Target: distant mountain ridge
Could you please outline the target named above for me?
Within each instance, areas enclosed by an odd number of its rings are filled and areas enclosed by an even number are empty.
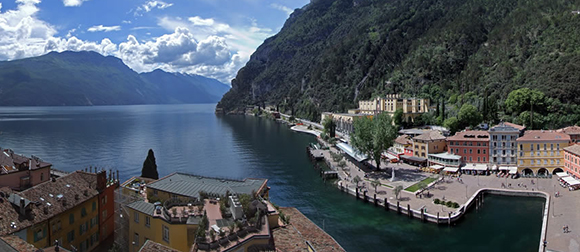
[[[217,80],[197,75],[170,73],[160,70],[139,74],[128,67],[118,58],[87,51],[79,52],[66,51],[61,53],[53,52],[41,56],[17,60],[0,62],[0,106],[65,106],[110,105],[157,104],[200,103],[211,103],[218,102],[223,94],[231,88]]]

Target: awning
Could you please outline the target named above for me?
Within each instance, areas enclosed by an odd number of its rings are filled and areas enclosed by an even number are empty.
[[[498,170],[498,166],[497,165],[493,165],[491,168],[491,170]]]
[[[459,169],[460,168],[452,167],[446,167],[442,170],[446,172],[450,172],[454,173],[458,171]]]
[[[510,167],[509,172],[509,174],[517,174],[518,170],[517,171],[517,167]]]
[[[403,159],[414,162],[421,162],[419,163],[427,162],[427,159],[426,158],[422,158],[418,157],[405,155],[401,155],[400,158]]]
[[[460,169],[465,170],[469,170],[484,171],[488,170],[488,168],[486,164],[468,164]]]
[[[385,151],[385,152],[382,153],[382,157],[383,156],[389,159],[390,160],[394,159],[398,159],[398,157],[392,154]]]
[[[510,171],[514,169],[517,170],[517,167],[503,166],[499,166],[499,170],[506,171]]]
[[[571,186],[578,185],[580,185],[580,181],[577,180],[572,177],[568,177],[570,176],[566,177],[563,177],[562,179]]]
[[[565,177],[569,177],[569,175],[565,172],[560,172],[555,174],[557,175],[557,176],[561,178]]]
[[[443,168],[445,167],[441,165],[433,165],[429,167],[436,170],[444,169]]]
[[[336,146],[354,159],[358,162],[361,162],[367,159],[369,158],[366,155],[358,153],[353,149],[353,147],[345,143],[337,143]]]

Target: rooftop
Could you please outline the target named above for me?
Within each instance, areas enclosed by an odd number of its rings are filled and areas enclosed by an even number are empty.
[[[22,169],[28,170],[30,169],[34,170],[37,169],[46,168],[51,166],[51,164],[43,161],[39,158],[35,156],[30,157],[30,158],[22,155],[16,154],[10,149],[4,149],[0,155],[0,167],[3,169],[0,169],[0,173],[4,174],[18,171]]]
[[[461,156],[452,154],[445,152],[441,153],[433,154],[427,154],[431,157],[435,157],[439,158],[444,159],[458,160],[462,158]]]
[[[432,131],[427,131],[427,132],[413,138],[413,140],[435,141],[440,140],[445,140],[446,138],[438,131],[430,130]]]
[[[454,135],[447,138],[447,140],[454,141],[462,140],[473,141],[488,141],[489,139],[489,133],[486,131],[461,131],[463,132],[458,132]]]
[[[140,249],[139,252],[179,252],[179,250],[176,250],[161,244],[155,242],[150,240],[147,240]]]
[[[14,235],[9,235],[11,236],[5,236],[0,239],[0,251],[7,252],[36,252],[37,250],[32,244],[28,243],[20,238]]]
[[[517,141],[570,141],[570,136],[568,135],[563,133],[550,130],[530,130],[525,132],[523,136],[518,138]]]
[[[580,135],[580,127],[575,125],[573,126],[571,126],[557,130],[557,132],[561,132],[570,135]]]
[[[580,156],[580,145],[574,144],[576,145],[572,145],[568,147],[564,148],[564,150],[573,154],[578,155]]]
[[[516,131],[521,132],[519,131],[525,130],[526,127],[521,125],[514,124],[509,122],[501,122],[501,123],[497,125],[492,127],[489,131],[491,132],[495,132],[499,131],[503,132],[510,131]]]
[[[48,181],[21,192],[17,193],[8,188],[0,188],[0,211],[4,217],[0,219],[0,235],[7,235],[44,221],[54,216],[74,207],[80,203],[85,201],[98,195],[96,188],[96,174],[92,174],[78,171],[57,179]],[[20,198],[24,199],[25,206],[24,215],[20,212]],[[12,199],[12,204],[9,199]]]
[[[205,192],[211,195],[225,195],[228,191],[233,194],[250,194],[259,192],[262,188],[266,186],[267,179],[254,179],[236,180],[205,177],[176,172],[169,175],[147,185],[147,188],[163,191],[194,198],[198,198],[201,191]]]
[[[397,137],[395,140],[396,143],[404,145],[411,144],[412,144],[412,143],[409,136],[405,134],[404,135]]]

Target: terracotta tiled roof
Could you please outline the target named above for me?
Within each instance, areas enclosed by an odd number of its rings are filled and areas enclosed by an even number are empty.
[[[6,167],[13,167],[18,166],[12,170],[8,169],[8,172],[14,171],[18,171],[18,167],[24,167],[34,170],[35,169],[45,168],[51,166],[51,164],[40,160],[41,159],[30,158],[22,155],[16,154],[10,149],[5,149],[0,152],[0,165]],[[7,171],[0,171],[4,173]]]
[[[505,125],[516,128],[517,129],[521,131],[522,130],[526,129],[526,126],[519,125],[512,123],[508,122],[504,122],[504,126]]]
[[[16,251],[21,252],[35,252],[39,250],[32,245],[33,244],[28,243],[17,236],[13,235],[9,235],[11,236],[5,236],[0,239],[6,243],[1,245],[0,246],[1,251],[6,252]],[[3,247],[7,245],[9,247]]]
[[[147,240],[140,249],[139,252],[179,252],[179,250],[176,250],[161,244],[154,242],[150,240]]]
[[[489,133],[486,131],[461,131],[463,132],[458,132],[453,136],[447,138],[448,141],[458,141],[462,140],[467,141],[489,141]]]
[[[0,188],[0,210],[3,218],[0,219],[0,235],[7,235],[26,228],[36,223],[39,223],[76,206],[85,201],[98,195],[96,188],[96,175],[82,172],[74,172],[53,181],[51,180],[35,186],[19,193],[16,193],[8,188]],[[30,201],[24,216],[19,213],[20,206],[13,204],[8,201],[8,196],[13,194]]]
[[[571,126],[557,130],[557,132],[561,132],[570,135],[580,135],[580,127],[575,125],[573,126]]]
[[[566,134],[563,133],[550,130],[531,130],[525,132],[524,136],[518,138],[517,141],[570,141],[570,136]]]
[[[407,135],[403,135],[398,137],[395,139],[395,142],[400,144],[405,145],[411,144],[410,137]]]
[[[417,140],[431,141],[440,140],[445,140],[446,138],[438,131],[429,131],[425,133],[415,137],[412,139]]]
[[[580,145],[574,144],[576,145],[574,145],[564,148],[565,151],[569,152],[578,156],[580,156]]]

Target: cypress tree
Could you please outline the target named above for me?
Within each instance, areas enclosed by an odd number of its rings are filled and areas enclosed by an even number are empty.
[[[149,149],[147,157],[143,164],[142,172],[141,177],[149,178],[154,179],[158,179],[159,177],[156,163],[154,153],[152,149]]]

